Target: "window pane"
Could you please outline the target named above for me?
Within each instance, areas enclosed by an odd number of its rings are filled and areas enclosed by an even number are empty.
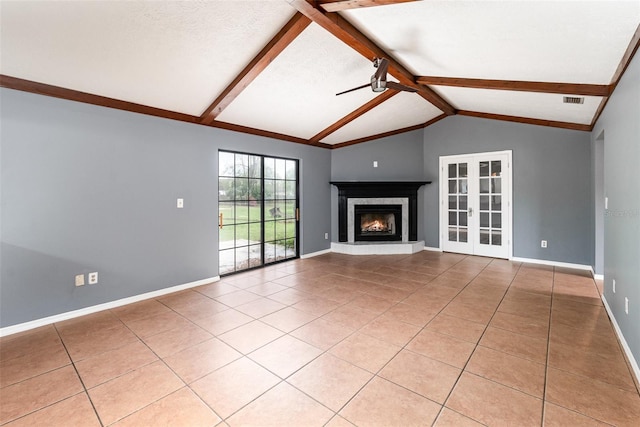
[[[297,179],[296,178],[296,162],[291,160],[287,160],[286,163],[286,179],[293,180]]]
[[[256,178],[261,178],[262,173],[261,168],[262,168],[261,163],[261,158],[257,156],[250,156],[249,161],[249,177]]]
[[[285,218],[293,220],[295,220],[296,204],[294,200],[289,200],[284,203],[284,206]]]
[[[489,166],[489,162],[480,162],[479,166],[480,170],[479,176],[487,177],[490,175]]]
[[[481,179],[479,180],[480,186],[480,193],[489,193],[489,179]]]
[[[459,221],[458,225],[463,226],[467,226],[467,212],[466,212],[462,211],[464,212],[459,212]]]
[[[501,213],[499,212],[494,212],[492,213],[491,214],[491,227],[494,228],[500,228],[502,227],[501,222]]]
[[[468,240],[468,232],[466,228],[460,228],[459,233],[459,241],[461,242],[465,242],[465,244]]]
[[[235,249],[229,249],[225,250],[219,252],[219,273],[222,274],[233,272],[235,268]]]
[[[264,172],[265,178],[275,178],[275,159],[266,157],[268,158],[264,158]]]
[[[457,194],[457,180],[453,179],[454,180],[449,180],[449,194]]]
[[[459,177],[465,178],[466,176],[467,178],[467,163],[460,163],[459,166]]]
[[[283,180],[276,180],[275,183],[276,188],[275,193],[275,199],[280,200],[282,200],[286,198],[286,192],[285,181]]]
[[[235,223],[235,202],[219,202],[219,215],[222,215],[222,221],[223,225],[230,225]]]
[[[269,207],[265,214],[265,216],[269,216],[269,219],[277,220],[281,218],[284,218],[285,213],[283,210],[283,205],[279,203],[275,202],[270,202]]]
[[[235,158],[234,153],[222,152],[222,150],[219,154],[219,163],[218,168],[219,166],[218,172],[219,176],[234,176],[234,160]]]
[[[491,164],[491,176],[501,176],[501,161],[497,160],[499,161],[492,161]]]
[[[467,185],[467,179],[460,179],[460,190],[459,190],[461,194],[467,194],[468,190]]]
[[[457,176],[457,172],[456,174],[457,169],[456,164],[449,164],[448,169],[448,173],[449,173],[448,177],[451,178],[456,178]]]
[[[286,161],[283,159],[275,159],[275,177],[278,179],[285,179],[286,173]]]
[[[501,210],[501,196],[492,196],[491,199],[491,210],[497,211]]]
[[[491,243],[493,245],[499,246],[502,244],[501,239],[501,231],[497,230],[495,230],[492,232],[492,236]]]
[[[235,156],[235,177],[247,177],[249,169],[249,155],[237,154]]]
[[[265,263],[275,262],[276,258],[276,248],[275,244],[271,243],[267,243],[264,245],[265,255]]]
[[[222,229],[219,229],[219,249],[228,249],[234,247],[235,239],[235,225],[224,225]]]
[[[258,222],[254,222],[249,225],[249,239],[252,243],[261,242],[262,240],[262,223]]]
[[[219,200],[232,200],[234,197],[234,178],[219,178]]]
[[[255,206],[256,201],[260,201],[262,198],[261,180],[259,179],[250,179],[249,182],[249,200],[252,201]]]
[[[289,199],[294,199],[296,196],[296,182],[294,181],[286,181],[286,198]]]
[[[449,209],[456,210],[458,205],[457,202],[457,196],[449,196]]]
[[[261,222],[262,220],[262,211],[261,204],[256,202],[253,206],[250,201],[248,208],[248,222],[252,223]]]
[[[449,225],[457,225],[457,212],[449,212]]]
[[[264,196],[265,200],[271,200],[275,198],[275,180],[265,179],[264,182]]]
[[[467,196],[459,196],[459,209],[462,210],[468,210],[467,200]]]
[[[501,178],[491,178],[492,184],[492,193],[496,193],[500,194],[502,192],[501,189]]]
[[[261,266],[262,262],[261,245],[257,244],[259,245],[253,245],[249,247],[249,255],[248,266],[249,268]]]
[[[249,222],[249,220],[248,207],[246,203],[236,202],[235,203],[235,211],[234,222],[237,224],[245,223]]]
[[[236,248],[235,253],[235,266],[236,270],[239,270],[248,268],[249,248],[245,246],[246,247]]]
[[[489,196],[480,196],[480,210],[489,210]]]
[[[236,178],[235,181],[235,197],[234,195],[235,200],[248,200],[248,190],[249,180],[245,178]]]
[[[489,230],[483,229],[480,230],[479,238],[480,244],[489,244]]]
[[[275,221],[265,221],[264,226],[265,241],[273,241],[276,239],[275,234]]]
[[[449,227],[449,234],[448,232],[449,237],[449,241],[457,241],[457,228],[455,227]]]
[[[487,212],[480,212],[480,227],[489,227],[489,213]]]

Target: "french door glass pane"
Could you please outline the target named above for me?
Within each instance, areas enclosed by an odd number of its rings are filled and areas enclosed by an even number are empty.
[[[494,245],[498,246],[502,244],[502,215],[501,211],[502,207],[501,199],[502,187],[502,180],[501,176],[502,166],[502,160],[495,160],[488,162],[479,162],[480,177],[479,182],[480,192],[487,195],[480,195],[479,205],[480,213],[480,220],[479,243],[486,245]]]
[[[466,163],[453,163],[448,165],[448,184],[449,200],[448,207],[449,241],[457,242],[458,241],[466,241],[466,228],[468,224],[467,196],[468,190],[468,182],[467,178],[468,172],[468,164]]]

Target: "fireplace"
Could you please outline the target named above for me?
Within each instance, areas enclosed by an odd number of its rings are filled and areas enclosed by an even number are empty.
[[[357,241],[388,241],[411,242],[417,241],[418,219],[417,215],[418,195],[418,188],[431,182],[423,181],[339,181],[332,184],[338,187],[338,242],[353,243]],[[372,229],[363,233],[361,229],[362,216],[356,218],[356,205],[370,211],[365,214],[374,213],[375,209],[386,216],[378,220],[385,223],[393,222],[393,238],[388,231],[376,231]],[[390,219],[389,214],[393,215],[393,220]]]
[[[382,204],[384,205],[354,205],[354,241],[402,241],[402,205]]]

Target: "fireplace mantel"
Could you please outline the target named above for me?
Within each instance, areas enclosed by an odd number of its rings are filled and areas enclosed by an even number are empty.
[[[335,185],[339,191],[338,216],[339,242],[348,242],[347,203],[349,198],[400,197],[408,198],[409,204],[409,241],[417,241],[417,192],[420,187],[426,184],[430,184],[432,181],[331,181],[330,184]]]

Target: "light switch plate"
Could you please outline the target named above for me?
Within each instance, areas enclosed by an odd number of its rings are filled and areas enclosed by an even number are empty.
[[[177,201],[177,208],[183,208],[184,206],[184,200],[182,198],[178,198]]]

